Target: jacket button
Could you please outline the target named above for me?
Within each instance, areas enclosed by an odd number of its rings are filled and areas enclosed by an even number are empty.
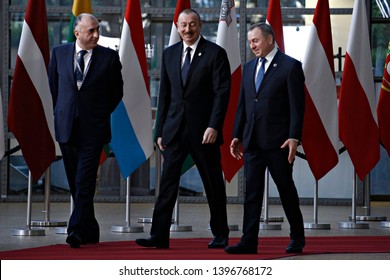
[[[258,99],[254,99],[254,102],[258,102]]]

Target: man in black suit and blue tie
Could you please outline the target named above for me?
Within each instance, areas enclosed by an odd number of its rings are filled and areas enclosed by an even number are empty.
[[[98,243],[100,235],[98,222],[95,217],[93,201],[96,185],[97,172],[102,151],[104,145],[110,142],[111,138],[110,116],[122,98],[123,94],[123,84],[121,72],[121,65],[118,53],[110,49],[98,45],[99,35],[99,22],[92,14],[80,14],[76,19],[74,25],[74,31],[76,42],[58,46],[53,49],[49,66],[49,82],[53,100],[56,139],[59,143],[69,184],[74,206],[67,228],[68,234],[66,241],[71,247],[78,248],[81,244]]]
[[[248,33],[248,42],[256,58],[246,63],[243,69],[243,76],[239,101],[231,145],[231,155],[237,159],[244,158],[244,170],[246,178],[246,191],[244,207],[243,234],[240,241],[237,245],[224,248],[226,252],[232,254],[257,254],[258,234],[263,199],[265,171],[268,168],[278,190],[283,208],[290,226],[290,235],[291,241],[286,249],[286,253],[300,253],[305,245],[303,218],[299,205],[299,199],[293,179],[293,163],[298,145],[301,139],[305,104],[304,87],[304,76],[301,63],[277,49],[275,42],[275,38],[272,28],[264,22],[250,26]]]
[[[192,156],[202,179],[208,201],[210,212],[210,225],[213,237],[207,248],[224,248],[228,243],[229,230],[227,221],[226,194],[221,165],[220,145],[222,144],[222,129],[229,101],[231,78],[229,61],[225,50],[219,46],[205,39],[200,35],[202,22],[199,15],[195,10],[188,9],[181,12],[178,18],[177,27],[182,40],[164,50],[162,59],[161,78],[156,127],[156,133],[158,146],[163,152],[164,159],[160,187],[153,214],[150,238],[136,240],[137,244],[144,247],[169,248],[170,229],[173,211],[179,189],[179,183],[182,166],[188,154]]]

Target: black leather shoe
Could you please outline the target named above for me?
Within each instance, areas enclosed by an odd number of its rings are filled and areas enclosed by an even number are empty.
[[[70,247],[73,248],[79,248],[81,244],[83,244],[84,243],[81,237],[78,233],[74,232],[71,232],[66,239],[66,243],[70,244]]]
[[[229,246],[225,248],[225,252],[231,254],[257,254],[257,246],[251,246],[245,245],[241,242],[236,245],[232,246]]]
[[[229,238],[220,236],[216,236],[209,242],[208,247],[209,248],[225,248],[228,244],[228,239]]]
[[[286,249],[286,253],[302,253],[302,251],[305,245],[305,238],[301,239],[292,239]]]
[[[154,237],[151,237],[147,239],[137,239],[135,240],[136,244],[137,244],[143,247],[154,247],[158,249],[168,249],[169,247],[169,241],[161,242],[163,241],[158,240]]]

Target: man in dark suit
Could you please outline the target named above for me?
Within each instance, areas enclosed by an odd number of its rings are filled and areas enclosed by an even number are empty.
[[[53,48],[49,68],[49,80],[54,106],[55,128],[56,139],[59,143],[62,154],[70,190],[74,203],[74,207],[68,225],[68,236],[66,241],[72,247],[78,247],[82,244],[99,242],[99,226],[95,216],[93,202],[96,184],[98,166],[103,146],[111,140],[110,116],[123,96],[123,84],[121,72],[122,67],[117,52],[98,45],[99,33],[99,22],[92,14],[81,14],[75,19],[74,30],[76,42],[63,45]]]
[[[244,158],[244,168],[246,179],[246,193],[244,205],[243,236],[237,245],[224,248],[227,253],[236,254],[257,253],[259,227],[263,198],[265,171],[267,167],[277,187],[283,207],[290,226],[291,243],[286,248],[287,253],[301,253],[305,243],[303,220],[299,205],[299,199],[292,175],[293,171],[293,163],[298,145],[301,138],[305,103],[304,90],[304,76],[301,63],[277,49],[272,28],[264,22],[251,26],[248,32],[248,41],[256,58],[244,65],[240,96],[231,145],[231,155],[237,159]]]
[[[184,160],[190,153],[195,163],[203,182],[210,210],[210,226],[214,237],[207,246],[211,248],[223,248],[227,245],[229,230],[227,222],[226,197],[226,191],[222,173],[220,147],[222,143],[222,129],[229,101],[230,87],[230,66],[225,50],[217,45],[203,38],[200,34],[202,25],[199,14],[195,10],[188,9],[181,12],[178,18],[177,27],[182,41],[165,49],[162,58],[161,78],[156,129],[157,142],[159,147],[163,152],[164,161],[158,198],[157,198],[152,219],[151,237],[147,239],[137,239],[136,244],[146,247],[169,248],[169,236],[173,210],[178,194],[181,171]],[[187,46],[192,48],[187,52]]]

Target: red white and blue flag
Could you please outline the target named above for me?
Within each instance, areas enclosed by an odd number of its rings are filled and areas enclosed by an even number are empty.
[[[153,152],[153,142],[152,119],[151,107],[144,39],[140,4],[140,0],[129,0],[127,4],[119,49],[119,54],[122,65],[122,75],[124,83],[124,95],[122,100],[111,116],[112,132],[112,140],[110,145],[115,154],[120,169],[123,177],[128,177],[143,163],[150,157]]]

